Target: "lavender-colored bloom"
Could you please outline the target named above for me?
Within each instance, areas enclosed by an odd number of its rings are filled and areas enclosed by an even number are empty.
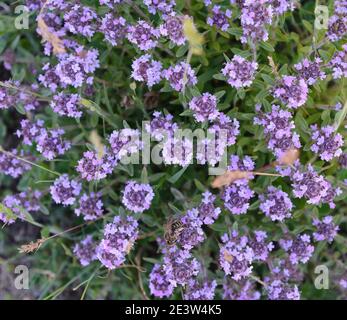
[[[328,242],[332,242],[337,234],[338,230],[339,232],[339,227],[334,224],[332,216],[326,216],[320,221],[319,219],[315,218],[313,219],[313,223],[311,223],[315,226],[316,230],[313,234],[314,240],[316,241],[320,241],[327,240]]]
[[[125,37],[127,29],[126,25],[126,20],[122,17],[114,17],[113,14],[109,13],[102,18],[100,27],[100,31],[104,34],[106,41],[110,43],[113,46],[117,46]]]
[[[155,264],[150,274],[149,287],[152,295],[153,295],[160,298],[169,297],[173,294],[174,287],[169,280],[164,270],[163,265],[157,264]]]
[[[290,10],[291,11],[293,11],[295,8],[295,0],[269,0],[269,2],[271,5],[273,9],[274,14],[281,15]]]
[[[119,216],[115,216],[113,222],[105,225],[104,230],[104,236],[96,250],[98,258],[103,265],[107,268],[111,270],[116,268],[120,266],[124,263],[126,256],[132,248],[138,236],[138,222],[134,218],[130,216],[124,217]]]
[[[233,280],[226,276],[223,282],[223,299],[226,300],[259,300],[261,296],[260,292],[256,290],[256,288],[255,283],[248,280],[243,280],[237,281]]]
[[[345,152],[341,154],[339,158],[339,162],[340,166],[344,169],[347,169],[347,152]]]
[[[44,74],[39,75],[39,81],[41,82],[43,86],[50,89],[52,91],[50,92],[55,92],[60,85],[61,85],[60,78],[56,72],[54,67],[51,67],[49,63],[48,63],[44,65],[42,69],[44,72]]]
[[[245,0],[243,5],[241,9],[241,25],[243,30],[243,34],[241,38],[241,42],[246,44],[248,40],[253,42],[264,41],[268,41],[268,33],[266,29],[266,25],[270,25],[272,22],[273,14],[273,10],[268,0],[259,0],[255,2],[251,0]]]
[[[215,135],[215,138],[218,142],[218,144],[230,146],[235,144],[237,135],[240,133],[239,126],[240,128],[239,123],[237,119],[232,119],[228,116],[221,112],[220,112],[218,116],[214,121],[212,126],[208,129],[208,132]]]
[[[341,51],[336,52],[333,57],[329,63],[329,65],[333,72],[333,78],[335,79],[346,78],[347,76],[347,44],[346,44],[342,46],[343,50]]]
[[[67,174],[63,174],[58,178],[54,181],[54,183],[50,188],[50,192],[53,199],[55,203],[64,205],[65,206],[69,205],[73,205],[75,201],[77,196],[80,194],[82,187],[80,183],[75,180],[70,180],[68,175]]]
[[[139,151],[143,148],[143,144],[140,138],[140,134],[139,130],[131,129],[126,128],[119,131],[113,131],[109,138],[109,142],[111,147],[111,151],[117,161],[122,159],[123,157],[131,155]]]
[[[296,285],[292,285],[286,282],[284,282],[280,280],[275,279],[267,284],[266,289],[268,296],[269,300],[300,300],[300,293]]]
[[[293,264],[304,263],[304,264],[308,262],[308,261],[311,257],[314,251],[314,247],[315,246],[311,245],[311,240],[309,235],[305,234],[299,234],[296,238],[292,239],[281,239],[279,242],[281,247],[287,252],[288,252],[290,261]]]
[[[100,198],[101,197],[101,193],[95,193],[93,192],[89,194],[83,194],[81,198],[79,200],[79,207],[75,209],[75,214],[78,216],[82,215],[85,221],[90,221],[95,220],[101,216],[102,216],[103,212],[104,212],[103,208],[103,204]]]
[[[146,131],[150,134],[152,138],[158,141],[160,141],[164,139],[169,137],[173,137],[175,132],[178,128],[178,126],[175,122],[171,121],[173,120],[173,116],[171,114],[167,114],[165,115],[161,112],[157,111],[153,113],[153,117],[149,124],[146,124],[145,127]]]
[[[258,65],[256,62],[252,62],[247,60],[239,55],[235,55],[232,60],[226,63],[224,67],[221,71],[222,73],[227,79],[228,84],[237,89],[247,87],[249,87],[253,82]]]
[[[136,25],[130,26],[128,28],[127,37],[129,41],[137,46],[140,50],[147,51],[156,47],[158,42],[157,39],[159,36],[159,30],[158,30],[154,28],[148,23],[146,21],[140,20]]]
[[[207,120],[212,121],[216,119],[218,117],[219,113],[217,109],[217,98],[213,95],[209,93],[203,93],[202,96],[194,97],[189,104],[189,108],[194,112],[194,117],[196,121],[200,122],[209,121]]]
[[[62,135],[65,133],[64,130],[59,128],[60,129],[45,130],[47,129],[41,129],[40,134],[36,138],[37,145],[36,148],[43,156],[45,158],[49,160],[53,159],[59,155],[63,155],[71,146],[70,142],[62,139]]]
[[[213,224],[216,219],[217,219],[221,212],[221,210],[219,207],[215,207],[214,203],[216,199],[216,195],[215,197],[211,192],[207,191],[202,194],[202,199],[200,204],[197,208],[198,212],[198,216],[199,218],[202,222],[203,223],[207,225]]]
[[[2,203],[4,207],[11,211],[10,215],[4,210],[0,209],[0,220],[5,224],[10,224],[14,223],[17,218],[24,220],[27,218],[25,212],[32,213],[36,212],[40,210],[40,198],[42,197],[42,193],[37,190],[27,191],[12,195],[8,195],[3,199]]]
[[[198,280],[194,279],[190,279],[188,282],[184,296],[184,300],[212,300],[214,299],[215,291],[217,284],[216,280],[210,281],[205,281],[199,282]]]
[[[287,218],[291,218],[291,212],[293,208],[293,205],[287,193],[283,192],[283,191],[272,186],[269,186],[266,194],[259,195],[260,202],[260,210],[268,217],[273,221],[278,221],[283,222]]]
[[[305,104],[307,99],[308,91],[308,87],[304,79],[298,78],[293,76],[289,76],[285,75],[282,78],[279,84],[273,89],[273,93],[274,97],[278,99],[289,108],[297,108]]]
[[[192,86],[196,84],[197,84],[197,79],[195,75],[195,71],[191,68],[191,66],[185,62],[182,62],[170,67],[166,70],[164,70],[163,75],[164,78],[169,81],[170,86],[175,90],[179,92],[183,91],[186,85],[188,86]]]
[[[223,31],[227,31],[230,25],[228,20],[232,17],[232,11],[228,9],[224,12],[221,9],[219,5],[214,5],[212,9],[212,15],[207,18],[207,24],[211,26],[215,26]]]
[[[28,7],[30,11],[34,11],[40,9],[42,6],[46,1],[44,0],[26,0],[25,3],[27,7]]]
[[[306,58],[297,64],[293,65],[296,70],[298,74],[299,78],[304,79],[310,85],[312,85],[318,81],[316,80],[323,80],[326,78],[326,74],[321,69],[322,59],[318,57],[313,61],[311,61]]]
[[[22,127],[15,132],[18,137],[23,139],[23,143],[27,145],[31,145],[34,143],[44,127],[44,123],[43,120],[37,120],[36,122],[32,122],[28,119],[24,119],[20,121],[20,126]]]
[[[227,169],[230,171],[234,171],[251,172],[255,169],[255,164],[251,157],[247,156],[245,156],[242,158],[236,155],[231,155],[230,157],[230,161]],[[252,175],[248,175],[248,179],[253,178],[253,176]]]
[[[2,55],[3,60],[3,64],[5,69],[10,71],[11,70],[13,65],[15,64],[16,60],[16,55],[14,51],[10,48],[9,48],[5,50],[5,51]]]
[[[220,248],[220,256],[219,260],[221,267],[226,274],[226,275],[230,275],[232,279],[238,281],[246,277],[251,274],[252,268],[251,264],[254,257],[254,253],[252,249],[248,244],[249,240],[246,236],[239,236],[238,232],[234,230],[230,235],[224,234],[221,239],[222,240],[222,244]]]
[[[175,246],[168,249],[164,256],[164,263],[163,267],[166,275],[170,282],[175,288],[178,284],[184,286],[188,284],[191,279],[199,273],[200,268],[200,264],[196,259],[192,257],[191,253],[187,250],[182,250]]]
[[[347,15],[347,1],[345,0],[335,0],[334,2],[335,12],[336,14],[343,15]]]
[[[102,5],[106,5],[111,8],[112,8],[121,3],[122,2],[124,1],[122,0],[99,0],[99,3]]]
[[[174,44],[179,45],[183,45],[186,41],[186,39],[183,30],[183,19],[181,16],[173,15],[175,14],[171,14],[167,16],[166,17],[164,22],[159,28],[161,35],[162,35],[169,38]]]
[[[326,126],[319,129],[317,125],[311,125],[312,134],[311,136],[314,143],[311,147],[311,151],[317,154],[322,160],[329,161],[336,157],[339,157],[342,153],[342,147],[344,143],[342,135],[338,133],[335,133],[335,129],[334,126]]]
[[[78,94],[68,94],[61,92],[56,95],[54,95],[50,105],[54,112],[58,113],[59,115],[66,116],[74,118],[79,118],[82,116],[82,112],[79,107],[80,97]]]
[[[97,14],[90,8],[83,5],[76,4],[68,9],[64,14],[64,18],[65,26],[70,32],[74,34],[78,34],[82,35],[86,37],[92,37],[95,32],[95,21],[97,18]]]
[[[199,210],[195,208],[192,209],[187,211],[185,215],[180,219],[184,226],[184,228],[179,238],[179,243],[185,250],[190,250],[197,245],[205,240],[205,235],[201,227],[203,222],[199,218]]]
[[[269,280],[280,280],[284,282],[292,281],[301,282],[303,281],[304,276],[298,264],[292,264],[289,258],[287,257],[284,259],[277,259],[273,261],[271,261],[272,268],[270,269],[271,273],[271,277],[267,278],[264,278],[265,282],[269,282]]]
[[[124,189],[123,193],[122,202],[128,210],[137,213],[142,212],[149,209],[152,201],[154,197],[154,193],[152,187],[148,184],[140,184],[133,181],[128,181]]]
[[[330,41],[334,42],[339,40],[343,38],[347,33],[347,16],[342,16],[334,15],[329,18],[328,25],[327,37]]]
[[[73,251],[74,254],[79,261],[82,266],[86,266],[90,264],[93,261],[97,260],[96,251],[96,244],[91,235],[88,235],[88,236],[74,246]]]
[[[11,150],[11,152],[14,156],[9,155],[4,153],[0,151],[0,173],[3,173],[10,176],[14,178],[17,178],[23,174],[31,169],[31,165],[27,163],[16,158],[15,156],[20,156],[24,159],[24,152],[22,149],[19,153],[16,149]]]
[[[82,178],[88,181],[92,181],[93,180],[97,181],[105,178],[109,174],[111,174],[116,163],[116,161],[113,155],[109,153],[107,149],[105,149],[104,154],[100,155],[94,151],[88,151],[84,152],[83,156],[78,162],[76,169],[80,174]]]
[[[18,93],[19,91],[16,89],[14,89],[19,87],[20,83],[16,81],[9,80],[4,82],[5,87],[1,86],[0,89],[0,110],[3,109],[7,109],[14,106],[18,101]]]
[[[178,165],[184,167],[192,163],[193,157],[193,144],[191,140],[187,137],[179,138],[173,138],[169,137],[165,143],[164,143],[162,152],[163,160],[166,165]]]
[[[33,95],[26,92],[23,92],[26,90],[30,90],[34,93],[38,91],[38,87],[36,84],[32,84],[29,89],[22,87],[22,88],[24,91],[20,91],[18,94],[18,99],[17,103],[23,105],[24,110],[28,112],[31,111],[35,110],[40,104],[36,97]]]
[[[147,6],[148,10],[151,14],[155,14],[158,12],[165,13],[163,14],[168,14],[172,12],[176,4],[175,0],[143,0],[143,3]]]
[[[334,188],[332,184],[331,183],[327,181],[328,187],[326,195],[322,197],[322,203],[324,203],[328,204],[331,209],[334,209],[336,206],[334,202],[335,197],[340,196],[338,195],[342,194],[342,190],[339,188]]]
[[[268,242],[266,241],[267,237],[268,237],[266,231],[257,230],[255,231],[254,232],[254,237],[249,241],[249,245],[252,249],[254,254],[253,260],[256,261],[266,261],[268,258],[271,251],[273,250],[274,246],[272,242]]]
[[[243,179],[236,181],[232,184],[228,186],[224,189],[220,198],[224,201],[224,205],[232,214],[237,215],[245,214],[250,206],[249,200],[254,196],[254,193],[244,181]]]
[[[196,154],[197,163],[203,165],[207,163],[211,166],[215,166],[218,162],[220,162],[223,156],[226,149],[226,144],[221,140],[212,139],[206,138],[207,139],[203,139],[198,143],[197,147]]]
[[[160,82],[161,79],[162,65],[160,62],[153,60],[149,54],[146,54],[133,61],[132,66],[132,72],[131,77],[138,81],[144,82],[150,87]]]

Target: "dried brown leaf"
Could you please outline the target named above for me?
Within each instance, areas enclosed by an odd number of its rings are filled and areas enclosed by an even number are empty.
[[[295,161],[299,158],[300,154],[300,151],[297,149],[289,149],[289,150],[285,152],[279,160],[278,163],[281,165],[293,165]]]
[[[62,40],[55,34],[51,32],[45,22],[40,15],[37,20],[38,22],[38,28],[42,37],[44,42],[48,42],[52,45],[54,54],[58,54],[65,53],[66,51]]]
[[[220,188],[224,186],[229,185],[235,181],[237,180],[244,179],[248,179],[251,174],[250,172],[242,171],[226,171],[225,173],[215,178],[211,185],[214,188]]]
[[[45,238],[41,238],[43,239],[39,239],[35,242],[30,242],[29,244],[25,244],[20,247],[19,250],[20,253],[31,253],[38,250],[41,246],[46,240]]]

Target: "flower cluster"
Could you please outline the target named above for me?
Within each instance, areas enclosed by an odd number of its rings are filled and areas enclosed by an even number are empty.
[[[307,263],[314,251],[314,247],[311,243],[311,240],[309,235],[305,234],[299,234],[296,238],[292,239],[282,239],[279,241],[282,248],[287,252],[288,252],[290,261],[293,264],[298,264],[299,262],[303,263]]]
[[[183,222],[184,228],[179,238],[179,242],[182,247],[187,250],[190,250],[205,240],[205,235],[202,229],[202,222],[199,218],[199,210],[195,208],[187,211],[185,215],[181,219],[182,224]]]
[[[136,45],[139,49],[143,51],[147,51],[156,47],[158,42],[157,39],[160,35],[160,34],[159,30],[154,28],[148,23],[145,21],[141,20],[135,25],[129,26],[127,30],[127,37],[130,42]]]
[[[133,61],[132,66],[132,72],[131,77],[137,81],[145,82],[149,88],[156,84],[160,82],[161,78],[162,65],[160,62],[153,60],[149,54],[146,54]]]
[[[194,70],[192,69],[190,65],[184,62],[181,62],[173,66],[170,67],[162,73],[165,79],[169,81],[170,86],[175,90],[180,92],[184,90],[185,86],[192,86],[196,84],[197,82],[197,78],[196,78]]]
[[[165,13],[163,14],[168,14],[172,12],[174,7],[176,4],[175,0],[144,0],[143,3],[147,6],[148,10],[151,14],[155,14],[158,12]]]
[[[185,44],[186,40],[183,30],[183,18],[174,14],[171,14],[166,17],[164,22],[159,28],[161,35],[169,38],[171,42],[179,46]]]
[[[88,221],[95,220],[100,217],[103,213],[104,212],[103,208],[103,204],[100,198],[101,194],[92,192],[93,193],[87,194],[83,194],[81,198],[79,200],[79,207],[75,209],[75,212],[77,216],[78,216],[82,215],[85,221]]]
[[[93,261],[97,260],[96,249],[96,243],[91,235],[88,235],[88,236],[74,246],[73,251],[74,254],[79,261],[82,266],[86,266],[90,264]]]
[[[139,152],[143,147],[142,143],[140,140],[140,134],[139,130],[126,128],[119,131],[113,131],[108,140],[110,144],[112,154],[117,161],[121,160],[123,157],[130,156],[135,153]]]
[[[228,116],[221,112],[219,112],[218,117],[214,120],[212,125],[209,127],[208,132],[215,135],[216,140],[218,145],[222,145],[224,148],[224,145],[229,146],[234,145],[236,141],[236,137],[239,135],[240,131],[239,129],[240,125],[238,119],[232,119]]]
[[[211,15],[207,19],[207,24],[211,26],[217,26],[215,27],[222,30],[223,31],[227,31],[228,27],[230,26],[228,21],[231,17],[232,15],[232,11],[228,9],[224,12],[222,11],[220,6],[218,5],[214,5],[212,9]]]
[[[150,274],[149,281],[149,287],[152,295],[153,295],[160,298],[168,297],[172,295],[174,289],[174,285],[170,282],[168,276],[165,271],[163,265],[157,264],[155,264]]]
[[[115,17],[110,13],[108,13],[102,18],[100,27],[100,31],[104,34],[106,41],[112,45],[112,46],[116,46],[120,43],[122,39],[124,39],[126,34],[127,28],[126,20],[122,17]]]
[[[75,180],[70,180],[67,174],[64,174],[54,181],[54,184],[50,187],[50,191],[52,198],[53,199],[55,203],[64,205],[65,206],[69,205],[73,205],[75,201],[77,196],[79,196],[80,193],[82,188],[81,184]]]
[[[343,50],[336,52],[333,57],[330,61],[328,66],[332,69],[333,73],[332,75],[334,79],[346,78],[347,76],[347,61],[346,63],[347,55],[347,44],[346,44],[342,46]]]
[[[321,241],[325,240],[329,242],[332,242],[337,234],[339,227],[334,224],[332,216],[326,216],[320,221],[319,219],[315,218],[313,219],[313,223],[312,223],[315,227],[316,231],[313,234],[314,240],[317,241]]]
[[[184,295],[184,300],[214,300],[215,290],[217,286],[217,282],[215,280],[211,281],[207,281],[199,282],[198,280],[194,279],[190,279],[188,282],[187,288]]]
[[[208,93],[203,93],[202,96],[194,97],[189,104],[189,108],[194,112],[194,117],[196,121],[201,122],[208,121],[212,121],[216,119],[218,117],[219,113],[217,109],[217,99],[215,96]]]
[[[58,113],[59,115],[66,116],[74,118],[79,118],[82,116],[82,112],[79,107],[80,96],[77,94],[68,94],[61,92],[56,95],[54,95],[50,105],[54,112]]]
[[[214,203],[216,199],[216,195],[215,197],[211,192],[207,191],[202,194],[202,199],[200,204],[197,208],[198,212],[198,217],[201,221],[204,224],[208,225],[213,224],[216,219],[217,219],[221,212],[221,210],[219,207],[215,207]]]
[[[261,296],[260,292],[256,290],[256,288],[255,283],[245,279],[237,281],[233,280],[226,276],[223,282],[223,299],[226,300],[259,300]]]
[[[179,165],[184,167],[192,163],[193,159],[193,145],[192,141],[188,138],[184,137],[185,138],[175,138],[169,137],[165,143],[164,143],[162,152],[163,160],[166,165]]]
[[[254,231],[254,237],[249,241],[249,245],[252,249],[254,254],[253,260],[256,261],[266,261],[268,258],[271,251],[273,250],[274,246],[272,242],[268,242],[265,240],[269,237],[268,236],[266,232],[261,230],[258,230]]]
[[[307,85],[312,85],[316,83],[319,80],[323,80],[327,77],[326,76],[325,72],[321,70],[322,59],[318,57],[313,61],[311,61],[306,58],[294,66],[298,74],[299,78],[303,79],[309,84]]]
[[[0,150],[0,173],[3,173],[10,176],[14,178],[17,178],[25,173],[31,169],[31,165],[29,163],[22,161],[16,157],[19,156],[25,159],[25,155],[23,150],[22,150],[18,152],[17,149],[12,149],[10,153],[5,153]]]
[[[162,112],[156,111],[153,114],[153,115],[152,119],[149,124],[146,124],[145,127],[146,131],[150,134],[152,138],[158,141],[160,141],[164,139],[169,137],[173,137],[176,130],[177,128],[178,130],[178,125],[172,121],[174,117],[170,114],[166,114],[165,116]]]
[[[128,210],[137,213],[142,212],[149,209],[152,201],[154,197],[154,193],[152,187],[148,184],[140,184],[133,181],[128,181],[124,189],[123,193],[122,202]]]

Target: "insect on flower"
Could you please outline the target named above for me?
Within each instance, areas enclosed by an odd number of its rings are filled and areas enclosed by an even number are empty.
[[[174,245],[178,240],[180,236],[184,229],[184,225],[181,220],[175,219],[171,217],[170,217],[168,221],[164,226],[164,238],[166,242],[167,245],[170,246]]]

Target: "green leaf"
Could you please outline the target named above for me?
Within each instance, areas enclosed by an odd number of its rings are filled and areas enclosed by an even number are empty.
[[[273,46],[267,42],[263,42],[263,41],[260,43],[260,47],[269,52],[275,52],[275,50]]]

